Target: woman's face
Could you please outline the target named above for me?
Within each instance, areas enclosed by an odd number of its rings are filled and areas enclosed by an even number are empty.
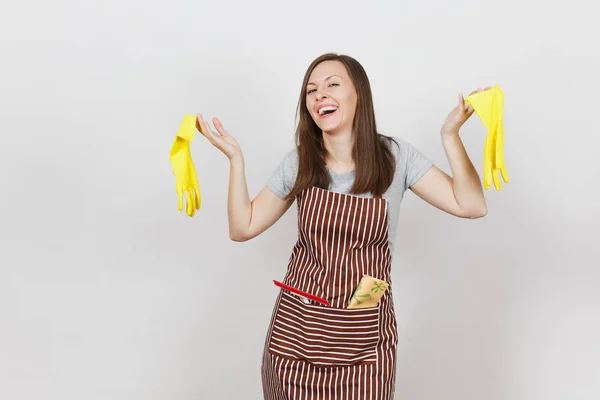
[[[306,91],[306,106],[313,119],[321,130],[328,133],[332,133],[344,131],[351,131],[357,103],[357,96],[356,91],[344,65],[338,61],[324,61],[315,67],[310,76]]]

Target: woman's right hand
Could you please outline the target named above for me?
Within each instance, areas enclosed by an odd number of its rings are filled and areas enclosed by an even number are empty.
[[[218,118],[213,118],[213,123],[218,132],[218,133],[215,132],[210,128],[209,123],[204,121],[201,114],[197,114],[196,127],[201,134],[208,139],[210,143],[216,147],[222,152],[231,160],[242,156],[241,148],[238,143],[223,127]]]

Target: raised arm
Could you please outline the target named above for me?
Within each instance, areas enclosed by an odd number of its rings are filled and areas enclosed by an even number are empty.
[[[223,127],[221,123],[217,118],[213,118],[213,123],[218,132],[213,132],[208,123],[203,120],[202,116],[198,113],[197,128],[210,142],[227,156],[230,162],[230,174],[228,196],[228,210],[229,232],[230,239],[239,242],[249,240],[259,235],[273,225],[293,204],[293,200],[284,200],[275,195],[270,189],[265,186],[251,202],[248,191],[245,170],[245,163],[243,154],[238,143]]]
[[[238,241],[245,241],[254,238],[269,228],[289,209],[294,200],[284,200],[275,195],[272,191],[265,186],[254,199],[250,202],[246,181],[244,159],[241,157],[231,160],[230,176],[228,201],[229,232],[231,240]]]
[[[441,129],[442,143],[451,168],[453,178],[435,166],[425,173],[422,178],[411,187],[412,191],[424,200],[438,208],[452,215],[465,218],[480,218],[486,215],[487,207],[480,178],[465,149],[459,134],[459,130],[465,122],[474,112],[473,108],[465,102],[463,96],[459,94],[459,103],[447,117]],[[472,94],[480,92],[482,88],[470,93]]]

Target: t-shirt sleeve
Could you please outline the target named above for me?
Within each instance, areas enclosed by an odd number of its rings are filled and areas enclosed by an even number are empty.
[[[427,158],[415,147],[409,144],[408,153],[408,162],[406,182],[406,187],[409,188],[415,184],[434,164]]]
[[[407,189],[414,185],[434,164],[414,146],[410,143],[397,137],[395,139],[399,146],[395,146],[397,153],[396,152],[397,171],[401,172],[404,177],[404,183],[405,189]]]
[[[267,181],[266,185],[274,194],[283,199],[289,194],[295,182],[298,169],[298,154],[296,149],[295,149],[288,152],[281,161]]]

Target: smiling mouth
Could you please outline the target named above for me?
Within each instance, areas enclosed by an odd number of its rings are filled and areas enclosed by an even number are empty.
[[[318,112],[319,116],[323,118],[326,117],[327,117],[333,114],[337,111],[338,107],[334,106],[329,106],[319,109]]]

